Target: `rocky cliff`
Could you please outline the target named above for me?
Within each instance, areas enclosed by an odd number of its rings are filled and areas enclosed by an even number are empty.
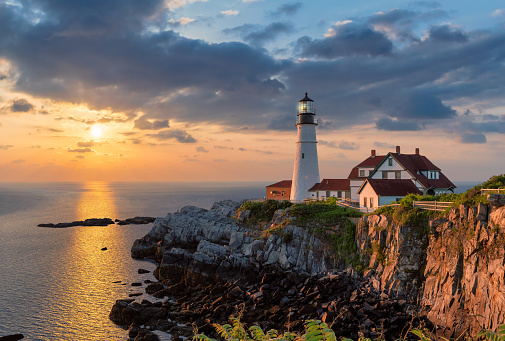
[[[418,325],[419,320],[414,319],[413,313],[417,308],[397,295],[393,297],[374,288],[370,275],[363,276],[335,257],[335,250],[315,235],[309,228],[297,226],[288,209],[276,211],[271,221],[260,226],[251,226],[239,222],[247,218],[248,212],[243,210],[235,219],[234,214],[241,203],[223,201],[216,204],[209,210],[188,206],[175,213],[157,219],[151,231],[144,237],[136,241],[132,249],[132,257],[137,258],[153,258],[160,262],[154,274],[160,282],[149,284],[144,290],[158,302],[145,301],[139,302],[132,299],[118,300],[111,311],[110,318],[118,324],[130,326],[129,336],[136,337],[146,328],[167,331],[177,335],[192,336],[192,325],[197,326],[201,332],[212,333],[211,323],[225,323],[230,315],[243,311],[243,321],[249,324],[259,324],[265,331],[272,328],[297,331],[303,329],[303,321],[310,319],[321,319],[333,328],[339,336],[357,338],[361,336],[377,337],[382,333],[388,334],[386,339],[394,340],[404,335],[406,325]],[[336,225],[330,228],[332,234],[339,232],[340,226]]]
[[[414,224],[399,224],[384,215],[374,215],[363,218],[358,224],[356,239],[362,253],[370,255],[369,268],[371,269],[374,287],[391,295],[405,295],[413,299],[417,297],[421,307],[419,313],[424,315],[435,325],[435,334],[446,337],[457,337],[463,334],[474,335],[484,328],[494,330],[505,322],[505,208],[505,196],[495,195],[489,198],[491,204],[487,205],[481,203],[474,207],[462,205],[458,208],[454,208],[447,214],[430,219],[424,227]]]

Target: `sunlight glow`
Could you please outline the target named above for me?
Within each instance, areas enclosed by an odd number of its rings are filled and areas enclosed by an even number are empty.
[[[102,128],[100,126],[94,125],[91,128],[91,133],[93,137],[98,138],[102,136]]]

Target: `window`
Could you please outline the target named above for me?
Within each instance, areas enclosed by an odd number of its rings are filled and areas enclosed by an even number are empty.
[[[382,179],[388,179],[388,172],[386,171],[382,171]]]
[[[363,206],[366,207],[367,207],[367,199],[365,196],[363,199]]]
[[[401,179],[401,171],[395,171],[395,179]]]
[[[304,153],[302,153],[302,159],[304,159]]]
[[[337,193],[337,197],[340,198],[342,198],[342,191],[338,191]]]
[[[330,196],[330,191],[326,191],[326,197],[329,198]]]
[[[365,170],[359,170],[359,176],[361,177],[365,177]]]
[[[374,207],[373,204],[373,197],[371,197],[370,200],[370,207],[373,208]]]
[[[283,189],[282,194],[282,196],[285,196],[285,191]]]
[[[388,165],[391,166],[393,165],[393,161],[392,158],[388,158]]]
[[[369,175],[368,173],[369,177],[373,172],[373,170],[369,170]]]

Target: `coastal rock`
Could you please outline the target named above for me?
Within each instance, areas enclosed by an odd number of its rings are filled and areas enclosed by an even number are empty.
[[[117,226],[118,225],[127,225],[132,224],[137,225],[153,223],[156,219],[157,218],[151,217],[136,217],[132,218],[129,218],[124,220],[120,220],[116,219]]]
[[[92,219],[87,219],[83,221],[76,221],[69,223],[56,223],[58,224],[48,223],[39,224],[36,226],[42,227],[59,228],[63,228],[77,226],[105,226],[109,225],[114,224],[113,220],[109,218],[90,218]]]
[[[24,335],[22,334],[14,334],[12,335],[11,335],[0,337],[0,341],[13,341],[20,340],[24,338]]]

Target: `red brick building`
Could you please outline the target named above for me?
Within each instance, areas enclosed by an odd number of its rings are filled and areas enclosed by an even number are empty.
[[[266,198],[268,199],[279,200],[279,201],[286,200],[290,200],[291,188],[292,184],[292,180],[284,180],[279,182],[278,182],[268,186],[266,186]]]

